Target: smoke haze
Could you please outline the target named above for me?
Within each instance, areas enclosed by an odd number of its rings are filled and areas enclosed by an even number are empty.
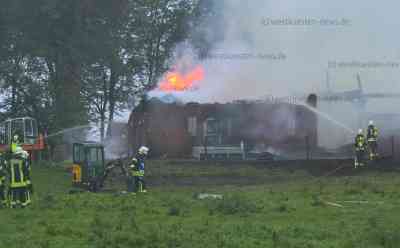
[[[196,52],[192,50],[190,44],[184,43],[178,46],[176,50],[185,51],[184,64],[203,65],[205,72],[205,78],[196,91],[180,93],[175,96],[185,101],[212,102],[225,102],[240,99],[257,99],[270,95],[277,97],[293,95],[302,95],[314,92],[318,94],[327,91],[327,71],[329,75],[329,82],[332,91],[337,92],[357,89],[356,73],[360,73],[363,89],[366,93],[392,93],[400,91],[398,80],[400,75],[399,56],[399,36],[395,30],[400,22],[397,11],[400,5],[397,1],[386,1],[382,3],[371,1],[354,1],[350,2],[343,0],[322,3],[317,0],[312,0],[305,2],[256,0],[249,2],[234,0],[224,0],[218,6],[222,16],[221,23],[204,22],[209,31],[210,40],[215,33],[221,33],[223,39],[214,43],[208,58],[200,60],[195,56]],[[355,130],[366,124],[365,118],[360,122],[358,118],[360,110],[352,103],[319,103],[318,109]],[[352,134],[347,133],[342,129],[321,118],[319,126],[320,145],[335,147],[351,140]],[[366,113],[399,113],[398,107],[399,99],[372,99],[367,102]],[[377,125],[393,130],[397,128],[393,121],[377,120]],[[356,62],[352,66],[332,67],[333,61],[335,64]],[[368,62],[382,65],[368,67],[359,65]],[[180,64],[183,57],[177,57],[171,64]],[[152,92],[152,96],[160,96],[161,92]],[[331,132],[328,137],[324,132]],[[332,139],[332,132],[337,135]]]

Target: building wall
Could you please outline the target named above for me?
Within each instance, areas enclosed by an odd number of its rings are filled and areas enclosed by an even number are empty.
[[[148,104],[145,110],[135,111],[132,112],[129,122],[129,131],[128,133],[131,147],[135,150],[142,145],[146,145],[151,147],[151,155],[157,157],[167,156],[170,157],[178,157],[190,151],[191,138],[187,129],[186,118],[181,106],[174,104],[165,104],[157,102]]]
[[[268,145],[305,145],[305,136],[309,136],[311,146],[317,146],[316,130],[317,126],[317,120],[313,112],[302,106],[291,104],[270,104],[262,102],[240,102],[224,104],[202,104],[190,103],[185,105],[179,104],[168,104],[153,100],[147,103],[145,108],[139,108],[132,112],[129,122],[129,140],[133,150],[143,144],[150,146],[152,155],[156,157],[179,157],[190,156],[193,146],[211,145],[211,137],[208,142],[204,136],[212,123],[217,121],[220,129],[217,140],[219,145],[239,145],[242,140],[249,145],[263,144]]]

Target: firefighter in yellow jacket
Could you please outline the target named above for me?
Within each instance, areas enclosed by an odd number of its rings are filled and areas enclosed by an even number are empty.
[[[13,209],[18,206],[25,207],[30,204],[31,200],[29,191],[27,187],[25,171],[26,161],[28,157],[28,153],[18,146],[11,154],[10,158],[7,164],[8,171],[9,175],[9,193],[8,191],[9,197],[10,205]]]
[[[134,193],[139,192],[146,192],[146,186],[144,178],[145,165],[145,161],[149,151],[149,148],[143,146],[139,148],[138,153],[132,160],[130,166],[129,164],[128,183],[128,192]]]
[[[14,153],[16,152],[17,148],[21,146],[20,138],[18,134],[16,132],[13,136],[10,149],[11,149],[11,152]]]
[[[25,153],[24,160],[24,177],[26,185],[27,190],[29,195],[29,200],[32,195],[33,193],[33,186],[31,176],[31,165],[29,159],[29,155],[26,151]]]
[[[372,160],[376,159],[378,155],[377,149],[378,149],[377,141],[378,135],[378,130],[374,124],[372,120],[370,120],[369,123],[367,130],[367,140],[369,156],[369,159]]]
[[[364,137],[363,130],[359,128],[358,133],[355,138],[355,161],[354,165],[356,169],[359,166],[363,166],[365,165],[364,160],[365,160],[366,144],[365,135]]]
[[[0,154],[0,207],[5,207],[7,204],[7,200],[6,183],[6,165],[3,154]]]

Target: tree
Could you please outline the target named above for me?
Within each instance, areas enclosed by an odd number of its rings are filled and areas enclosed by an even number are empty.
[[[107,18],[103,20],[104,27],[100,28],[107,35],[109,42],[103,48],[101,52],[102,56],[96,63],[86,67],[85,85],[84,94],[90,103],[91,120],[100,122],[101,137],[103,137],[106,119],[109,124],[114,120],[115,115],[118,111],[127,107],[133,107],[133,102],[147,91],[154,87],[158,79],[168,67],[167,61],[176,44],[185,38],[185,22],[189,15],[192,7],[187,1],[162,1],[146,0],[136,1],[130,0],[128,4],[127,15],[121,15],[117,18]]]
[[[169,59],[177,44],[188,37],[190,27],[187,23],[195,8],[197,1],[180,0],[71,0],[39,0],[35,1],[19,0],[4,0],[0,13],[0,85],[2,97],[3,116],[30,115],[38,119],[41,126],[49,128],[50,132],[84,124],[89,121],[100,122],[103,137],[106,123],[114,120],[116,114],[123,109],[131,106],[149,90],[155,87],[158,79],[169,67]]]
[[[141,77],[144,81],[146,91],[155,87],[158,79],[168,68],[167,60],[171,55],[176,45],[187,37],[187,27],[186,22],[193,9],[193,1],[188,1],[146,0],[132,1],[132,12],[135,16],[130,25],[134,41],[134,45],[131,49],[132,53],[132,59],[140,58],[142,62]]]

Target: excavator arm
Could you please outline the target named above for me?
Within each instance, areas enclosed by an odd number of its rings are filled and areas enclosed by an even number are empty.
[[[123,159],[121,158],[114,160],[108,162],[105,166],[104,174],[100,179],[100,185],[101,189],[104,185],[104,181],[105,182],[110,174],[113,170],[118,169],[120,170],[120,174],[124,176],[127,176],[127,171],[124,165]]]

